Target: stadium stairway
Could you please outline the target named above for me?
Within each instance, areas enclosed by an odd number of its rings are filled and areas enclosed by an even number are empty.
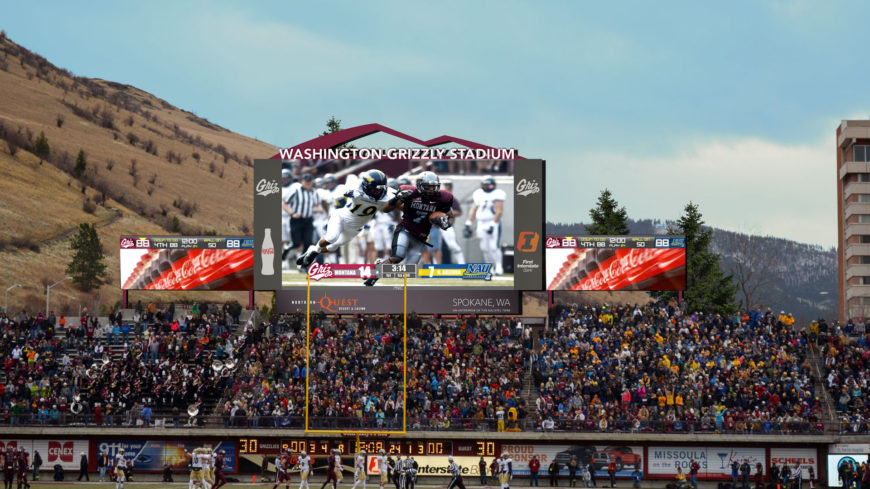
[[[837,418],[837,413],[835,409],[833,400],[828,390],[822,373],[823,369],[822,360],[820,354],[820,348],[810,349],[808,352],[808,358],[810,362],[815,383],[815,390],[819,395],[823,408],[823,419],[828,426],[836,426]]]
[[[532,364],[530,360],[528,367],[525,370],[523,381],[524,388],[522,397],[525,401],[528,413],[533,413],[537,398],[537,392],[533,382],[532,369]],[[538,355],[540,351],[540,339],[543,335],[545,324],[528,324],[530,330],[530,336],[532,344],[532,350],[531,354]]]

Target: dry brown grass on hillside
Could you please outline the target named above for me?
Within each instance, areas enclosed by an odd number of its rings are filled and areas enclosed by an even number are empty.
[[[110,283],[92,294],[84,294],[63,283],[52,290],[52,308],[70,311],[78,309],[77,297],[92,308],[97,304],[110,305],[121,299],[118,284],[118,239],[121,234],[169,234],[173,217],[178,219],[182,232],[190,234],[211,231],[222,234],[246,234],[252,223],[252,159],[274,155],[275,147],[231,132],[136,88],[107,81],[77,77],[5,38],[0,40],[0,151],[0,269],[0,286],[21,282],[26,289],[9,291],[10,307],[44,310],[44,285],[62,278],[70,257],[68,235],[82,222],[96,222],[107,257]],[[215,301],[234,299],[247,303],[247,293],[171,294],[150,293],[142,297],[160,301],[206,298]],[[38,157],[31,152],[40,133],[45,133],[51,153]],[[82,149],[88,163],[80,179],[73,178],[75,159]],[[258,296],[258,300],[268,301],[268,296]]]
[[[107,193],[139,214],[167,229],[172,217],[178,216],[184,231],[214,230],[219,233],[235,234],[250,225],[252,201],[250,185],[253,158],[272,156],[276,150],[273,146],[230,132],[134,87],[101,80],[76,77],[8,40],[0,41],[0,57],[6,70],[0,70],[0,122],[7,131],[20,133],[27,145],[44,132],[52,151],[47,159],[69,173],[80,149],[85,151],[88,163],[83,179],[90,187]],[[182,198],[197,205],[196,211],[187,215],[172,203]]]

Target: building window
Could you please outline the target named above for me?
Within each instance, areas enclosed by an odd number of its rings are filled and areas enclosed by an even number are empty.
[[[870,173],[859,173],[858,176],[858,181],[866,183],[866,182],[870,182]]]
[[[870,235],[860,235],[860,243],[863,244],[870,244]]]
[[[861,223],[870,223],[870,215],[858,215],[858,222]]]
[[[863,306],[870,306],[870,297],[861,297],[860,300],[860,305]]]
[[[860,259],[860,264],[870,264],[870,256],[867,256],[863,255],[859,257]]]
[[[870,161],[870,146],[860,145],[856,145],[854,148],[854,162],[866,162]]]
[[[866,276],[862,276],[864,277],[861,277],[861,285],[870,285],[870,277]]]
[[[858,201],[861,203],[870,203],[870,194],[858,194]]]

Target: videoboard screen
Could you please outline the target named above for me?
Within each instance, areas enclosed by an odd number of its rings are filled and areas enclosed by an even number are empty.
[[[120,266],[121,288],[127,290],[252,290],[254,286],[254,239],[249,237],[220,237],[214,236],[192,237],[168,236],[120,236]]]
[[[625,291],[686,290],[686,261],[685,238],[681,236],[546,236],[546,278],[548,290]]]
[[[255,252],[255,281],[257,290],[303,290],[307,287],[386,289],[407,285],[413,289],[438,288],[468,290],[541,290],[543,286],[543,161],[537,160],[460,161],[418,160],[271,160],[255,160],[254,199],[255,249],[275,249],[275,253]]]

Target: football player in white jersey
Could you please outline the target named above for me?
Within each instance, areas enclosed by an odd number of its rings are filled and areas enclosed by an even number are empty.
[[[508,455],[503,453],[501,458],[498,461],[499,473],[498,477],[501,484],[501,489],[509,489],[509,484],[512,478],[512,465],[513,461]]]
[[[363,449],[356,455],[354,463],[354,484],[352,489],[356,489],[360,484],[363,489],[366,489],[367,477],[366,471],[367,455],[365,450]]]
[[[499,246],[500,226],[500,221],[503,215],[504,205],[506,194],[504,190],[496,188],[495,178],[489,176],[484,178],[481,184],[481,188],[476,190],[473,194],[473,205],[464,229],[464,236],[469,239],[472,235],[472,224],[477,221],[476,235],[480,240],[481,249],[485,261],[493,264],[494,275],[503,275],[502,254]]]
[[[379,489],[384,489],[384,485],[388,482],[389,469],[388,465],[389,463],[384,449],[380,449],[377,456],[378,464],[378,468],[380,475],[380,480]]]
[[[124,455],[124,448],[119,448],[115,458],[115,463],[114,463],[116,479],[116,489],[123,489],[126,479],[126,475],[128,462]]]
[[[309,457],[306,451],[302,451],[297,461],[297,466],[300,472],[300,482],[299,489],[309,489],[308,477],[309,477],[311,461],[310,456]]]
[[[391,212],[395,207],[395,193],[387,187],[387,176],[379,170],[368,170],[363,175],[358,188],[348,190],[336,200],[336,207],[333,211],[327,224],[326,233],[317,244],[313,245],[302,255],[297,260],[297,265],[307,269],[320,253],[331,253],[358,235],[364,226],[370,222],[377,212]]]

